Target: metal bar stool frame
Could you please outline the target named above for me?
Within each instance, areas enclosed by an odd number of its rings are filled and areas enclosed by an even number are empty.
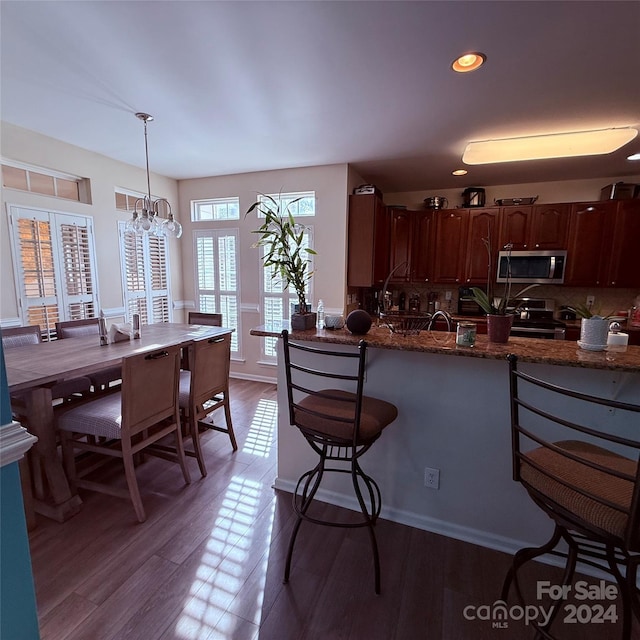
[[[359,342],[357,352],[335,351],[310,346],[290,341],[287,331],[282,331],[283,349],[287,386],[289,416],[290,424],[296,426],[319,458],[317,465],[302,475],[297,482],[292,501],[297,518],[289,542],[284,574],[284,584],[289,582],[293,552],[298,533],[303,520],[316,524],[344,528],[367,528],[373,555],[374,567],[375,593],[380,594],[380,562],[375,530],[375,525],[381,509],[381,493],[376,481],[364,472],[359,463],[359,458],[369,449],[382,433],[382,428],[392,421],[397,413],[379,430],[369,436],[362,436],[360,427],[363,410],[363,395],[367,345],[363,339]],[[319,488],[324,475],[332,472],[349,474],[363,519],[355,522],[342,522],[322,519],[309,515],[308,511]],[[316,369],[293,361],[291,356],[294,352],[345,360],[355,360],[356,373],[333,373]],[[355,385],[355,392],[347,394],[339,390],[314,390],[297,381],[303,375],[342,381]],[[327,400],[342,407],[349,417],[330,415],[306,406],[295,398],[302,396],[316,400]],[[344,425],[346,431],[352,434],[348,437],[317,432],[305,424],[305,418],[335,421],[337,425]],[[346,409],[352,405],[352,411]]]
[[[622,639],[630,640],[632,629],[632,613],[640,622],[640,592],[635,581],[640,560],[640,441],[580,424],[560,416],[552,409],[542,408],[545,402],[523,400],[520,387],[521,382],[565,398],[571,398],[589,405],[599,405],[622,411],[640,414],[640,405],[590,395],[556,385],[518,370],[516,355],[510,354],[507,358],[509,362],[513,473],[513,480],[522,483],[531,498],[555,523],[554,531],[549,541],[539,547],[524,548],[516,552],[503,584],[501,599],[506,602],[512,584],[520,604],[525,602],[518,580],[517,572],[526,562],[546,554],[567,558],[561,586],[571,585],[578,561],[610,573],[619,587],[623,605]],[[539,435],[536,429],[523,424],[521,409],[543,420],[594,439],[635,450],[634,458],[624,458],[625,463],[636,464],[634,473],[624,473],[616,468],[605,466],[572,452],[569,446],[571,441],[549,442]],[[562,455],[568,465],[575,462],[594,472],[601,472],[615,479],[628,482],[631,488],[629,503],[622,506],[581,485],[554,475],[552,468],[545,462],[550,454]],[[523,477],[522,469],[526,465],[545,478],[576,494],[579,499],[591,500],[597,505],[623,515],[625,522],[624,529],[617,535],[600,527],[556,500],[545,491],[540,483]],[[534,623],[537,638],[556,640],[549,630],[561,607],[558,602],[544,628]],[[520,440],[528,440],[538,444],[533,454],[522,449]],[[556,549],[561,540],[567,544],[567,551]],[[595,446],[600,452],[613,453],[605,449]],[[544,451],[543,458],[534,456]]]

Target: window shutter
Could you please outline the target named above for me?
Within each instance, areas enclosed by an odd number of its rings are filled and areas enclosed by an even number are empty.
[[[238,354],[240,350],[239,283],[237,266],[238,258],[237,253],[238,229],[214,229],[194,232],[194,248],[197,270],[197,287],[196,296],[199,311],[210,313],[222,313],[224,326],[237,329],[231,337],[231,352]]]
[[[169,278],[169,261],[166,238],[149,235],[137,235],[125,233],[125,223],[119,222],[119,229],[124,298],[127,320],[131,321],[134,313],[139,313],[142,324],[146,324],[172,321]]]
[[[16,284],[22,310],[23,321],[30,325],[39,325],[44,336],[51,336],[55,331],[55,321],[94,317],[97,305],[97,289],[95,277],[95,260],[91,219],[87,217],[10,207],[10,215]]]

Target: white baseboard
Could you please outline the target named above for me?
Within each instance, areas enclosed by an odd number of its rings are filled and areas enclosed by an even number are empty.
[[[251,374],[243,374],[231,372],[229,377],[231,378],[250,381],[261,382],[271,384],[277,384],[277,378],[275,377],[262,376]]]
[[[395,509],[388,509],[383,506],[380,517],[387,520],[479,546],[512,555],[522,548],[539,546],[541,542],[518,540],[432,518],[421,514]],[[360,511],[357,500],[334,492],[319,490],[314,499],[355,511]],[[591,566],[578,563],[578,571],[599,579],[612,580],[611,574]],[[292,494],[297,483],[276,477],[272,487]],[[564,567],[564,558],[547,554],[535,560],[551,566]]]

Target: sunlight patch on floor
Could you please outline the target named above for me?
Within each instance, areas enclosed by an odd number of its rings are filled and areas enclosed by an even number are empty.
[[[255,603],[255,610],[242,612],[244,618],[260,624],[262,598],[266,576],[268,556],[275,506],[270,511],[266,539],[255,539],[253,533],[258,513],[262,491],[271,489],[263,483],[234,476],[226,492],[194,581],[191,586],[182,613],[175,627],[175,638],[182,640],[199,640],[210,637],[229,639],[234,638],[235,622],[241,620],[232,615],[225,615],[233,601],[240,593],[257,556],[261,558],[266,551],[266,560],[258,564],[254,570],[261,574],[257,577],[258,596]]]
[[[263,398],[259,401],[242,450],[243,452],[262,457],[269,457],[274,441],[277,425],[277,421],[278,409],[276,400],[268,400]]]

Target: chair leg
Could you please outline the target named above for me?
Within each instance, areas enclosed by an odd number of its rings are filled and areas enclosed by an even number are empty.
[[[233,451],[237,451],[238,447],[232,423],[228,394],[225,390],[225,402],[224,404],[225,418],[228,432],[232,446]]]
[[[199,435],[198,423],[194,416],[189,416],[188,422],[190,434],[192,440],[195,456],[197,460],[200,472],[202,477],[206,477],[207,473]]]
[[[620,572],[615,556],[615,550],[611,545],[607,545],[606,550],[606,555],[609,566],[615,578],[619,588],[622,599],[623,619],[622,640],[631,640],[632,622],[632,612],[640,621],[640,610],[638,600],[638,593],[636,581],[637,567],[638,559],[628,557],[626,560],[626,568],[624,577]]]
[[[546,554],[556,547],[562,536],[560,529],[557,525],[550,540],[542,546],[534,548],[525,548],[520,550],[515,554],[510,568],[504,581],[500,600],[507,601],[512,580],[516,587],[516,592],[521,601],[522,598],[517,579],[517,573],[521,566],[527,562],[539,556]]]
[[[70,488],[74,493],[78,490],[76,485],[77,475],[75,461],[73,438],[73,434],[71,432],[60,430],[60,437],[62,452],[64,470],[67,477]]]
[[[303,518],[312,502],[317,491],[324,473],[326,446],[322,455],[321,454],[319,463],[314,469],[303,474],[298,481],[293,496],[293,507],[298,516],[290,538],[286,560],[283,583],[287,584],[289,580],[292,557],[295,543]],[[298,490],[304,479],[304,484],[300,507],[297,503]],[[307,491],[313,478],[314,480],[313,485],[310,492]]]
[[[371,484],[374,481],[364,474],[359,466],[355,453],[352,462],[352,480],[355,492],[364,518],[367,524],[373,554],[374,564],[374,571],[375,593],[380,595],[380,567],[379,554],[375,532],[375,524],[379,510],[380,504],[376,507]],[[369,513],[361,492],[358,477],[362,477],[370,493],[372,514]]]
[[[130,451],[123,451],[123,461],[127,483],[132,503],[138,519],[140,523],[146,521],[146,514],[142,502],[137,481],[133,456]]]
[[[186,462],[186,457],[183,444],[181,430],[180,422],[178,422],[174,431],[175,440],[176,444],[176,448],[177,458],[183,474],[184,479],[186,484],[190,484],[191,482],[189,471]]]

